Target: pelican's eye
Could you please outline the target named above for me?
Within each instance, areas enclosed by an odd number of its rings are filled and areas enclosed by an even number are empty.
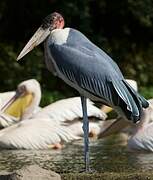
[[[24,95],[26,91],[26,89],[25,85],[21,85],[23,86],[19,86],[17,90],[17,91],[20,95]]]

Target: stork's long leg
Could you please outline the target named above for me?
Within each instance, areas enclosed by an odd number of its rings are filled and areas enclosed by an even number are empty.
[[[88,136],[89,132],[89,123],[87,113],[87,102],[86,97],[82,96],[81,95],[81,99],[83,114],[83,128],[82,126],[84,133],[84,146],[85,162],[85,167],[86,171],[89,171],[89,140]]]

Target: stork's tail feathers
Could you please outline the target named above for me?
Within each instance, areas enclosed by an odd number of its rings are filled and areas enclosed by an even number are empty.
[[[125,114],[128,120],[132,120],[135,123],[140,120],[142,113],[143,108],[147,108],[149,105],[149,104],[146,99],[137,93],[127,82],[123,80],[123,81],[113,83],[113,87],[114,87],[116,92],[119,96],[119,99],[117,101],[118,105],[122,108],[122,110]]]
[[[147,108],[149,106],[149,102],[142,96],[133,89],[130,85],[128,85],[130,84],[125,81],[123,81],[126,85],[128,89],[129,87],[130,92],[131,90],[133,94],[138,97],[141,103],[143,108]]]

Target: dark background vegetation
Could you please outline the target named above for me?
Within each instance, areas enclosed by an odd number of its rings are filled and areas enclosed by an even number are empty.
[[[1,0],[0,3],[0,91],[6,91],[15,89],[17,84],[25,79],[36,78],[41,84],[43,92],[43,104],[50,102],[58,98],[67,97],[77,95],[77,93],[60,80],[49,73],[45,67],[43,52],[43,45],[41,45],[30,53],[20,62],[16,62],[16,57],[29,39],[40,25],[44,17],[55,11],[62,13],[64,15],[66,22],[66,26],[76,28],[82,32],[97,45],[108,53],[118,64],[126,78],[131,78],[137,81],[141,92],[144,95],[148,98],[153,96],[153,0],[118,0],[114,1],[110,0],[40,0],[42,1],[34,0]]]

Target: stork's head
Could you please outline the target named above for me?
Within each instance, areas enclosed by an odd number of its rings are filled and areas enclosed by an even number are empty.
[[[21,52],[17,58],[17,60],[21,59],[24,56],[29,52],[35,47],[39,45],[41,43],[47,38],[51,31],[53,31],[55,29],[62,29],[64,26],[64,19],[61,14],[60,14],[56,12],[53,13],[44,18],[43,23],[41,25],[29,41]]]
[[[56,12],[53,13],[44,18],[43,22],[41,26],[44,30],[49,28],[50,32],[51,31],[55,29],[62,29],[64,26],[64,19],[61,14],[60,14]]]

